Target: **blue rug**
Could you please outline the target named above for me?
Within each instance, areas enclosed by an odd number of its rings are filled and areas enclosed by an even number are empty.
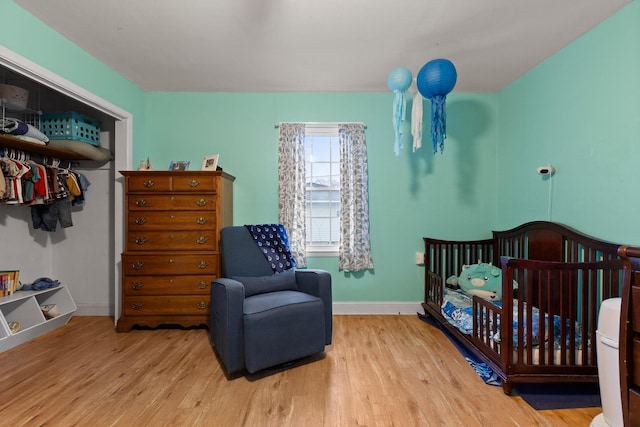
[[[441,324],[437,322],[430,316],[417,313],[419,318],[425,322],[441,330],[463,356],[469,364],[485,383],[491,385],[498,386],[502,385],[500,378],[483,362],[482,362],[453,336]]]
[[[513,385],[512,396],[519,396],[534,409],[539,410],[565,409],[576,408],[597,407],[601,406],[599,387],[597,383],[557,383],[523,383]],[[478,359],[447,330],[430,316],[418,313],[418,317],[425,322],[441,330],[444,334],[454,345],[480,377],[489,385],[501,385],[501,381],[489,367]]]
[[[601,403],[599,387],[597,383],[523,383],[514,385],[512,395],[519,396],[532,407],[537,410],[545,410],[596,407],[600,407]]]

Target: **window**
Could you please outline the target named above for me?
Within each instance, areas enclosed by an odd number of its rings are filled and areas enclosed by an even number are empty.
[[[281,123],[279,127],[278,148],[278,200],[279,220],[287,229],[290,246],[298,267],[306,266],[306,256],[337,256],[339,269],[345,271],[359,271],[373,268],[369,235],[368,194],[368,172],[364,123],[313,124],[305,123]]]
[[[305,143],[304,147],[305,159],[305,202],[306,251],[309,256],[337,256],[340,242],[340,154],[338,130],[338,125],[326,124],[313,125],[307,124],[305,128]]]

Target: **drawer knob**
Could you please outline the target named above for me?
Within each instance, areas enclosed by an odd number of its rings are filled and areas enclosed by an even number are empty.
[[[205,244],[208,240],[209,239],[205,236],[200,236],[196,239],[196,243],[199,244]]]
[[[196,203],[198,206],[202,207],[207,205],[208,203],[208,201],[204,199],[200,198],[202,199],[197,200]]]
[[[143,245],[145,242],[146,244],[147,238],[145,237],[139,237],[135,239],[135,243],[138,245]]]
[[[208,307],[208,303],[204,301],[200,301],[199,303],[198,301],[197,307],[198,309],[203,310],[207,308]]]
[[[200,183],[198,180],[194,179],[193,179],[189,182],[189,186],[193,188],[197,187]]]
[[[207,282],[202,281],[198,283],[197,287],[200,289],[206,289],[208,285]]]
[[[205,269],[209,264],[209,262],[204,261],[200,261],[197,265],[197,267],[201,269]]]
[[[143,199],[137,199],[135,203],[137,207],[143,207],[147,205],[147,200]]]
[[[140,270],[144,265],[144,263],[139,261],[135,261],[137,262],[133,262],[131,265],[134,270]]]
[[[147,222],[147,218],[143,217],[136,217],[135,222],[138,225],[143,225]]]
[[[133,282],[130,284],[132,289],[137,290],[139,290],[143,288],[144,284],[143,282]]]
[[[152,180],[146,180],[143,182],[143,186],[147,188],[152,188],[155,184],[156,183]]]
[[[135,310],[139,310],[143,308],[144,304],[141,302],[135,302],[131,304],[131,308]]]
[[[205,217],[199,217],[196,219],[196,223],[199,225],[203,225],[207,223],[208,221],[209,220]]]

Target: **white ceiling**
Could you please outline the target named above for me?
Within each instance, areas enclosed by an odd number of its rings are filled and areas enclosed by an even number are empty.
[[[493,92],[501,89],[632,1],[630,0],[181,0],[14,0],[23,8],[146,91],[226,91],[269,92],[273,91],[372,92],[388,91],[386,80],[390,71],[399,66],[408,67],[415,75],[428,60],[442,57],[451,59],[458,71],[457,92]]]

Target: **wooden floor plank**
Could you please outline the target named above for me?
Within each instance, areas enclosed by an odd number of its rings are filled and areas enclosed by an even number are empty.
[[[0,410],[2,425],[21,426],[45,425],[50,426],[294,426],[332,427],[355,426],[587,426],[601,408],[591,408],[554,411],[535,411],[519,397],[505,396],[500,388],[484,384],[442,332],[412,316],[334,316],[334,344],[328,347],[324,355],[286,369],[274,369],[257,374],[229,379],[224,373],[212,349],[205,329],[180,329],[134,330],[129,333],[115,333],[111,317],[73,317],[66,326],[0,354]]]

